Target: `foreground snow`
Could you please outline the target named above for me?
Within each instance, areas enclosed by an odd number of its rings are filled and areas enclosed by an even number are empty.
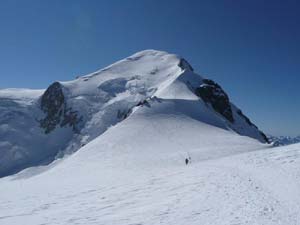
[[[167,164],[154,167],[126,166],[117,161],[111,160],[114,156],[107,152],[103,154],[97,153],[92,144],[64,160],[58,161],[50,166],[26,170],[17,175],[0,179],[0,224],[10,225],[21,224],[104,224],[118,225],[123,224],[214,224],[282,224],[287,225],[300,224],[300,145],[295,145],[279,148],[262,150],[216,159],[195,161],[186,167],[183,162],[173,165]],[[103,160],[96,160],[101,155]],[[89,153],[95,153],[94,157]]]

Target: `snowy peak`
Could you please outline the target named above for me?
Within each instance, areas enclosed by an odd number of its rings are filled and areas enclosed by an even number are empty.
[[[74,130],[78,130],[77,124],[82,121],[87,122],[91,120],[93,116],[101,111],[105,114],[108,111],[115,114],[126,113],[134,107],[147,99],[156,95],[157,91],[161,91],[171,83],[185,70],[191,70],[191,66],[183,59],[175,55],[153,50],[147,50],[135,54],[94,73],[83,76],[75,80],[66,82],[55,82],[47,89],[41,100],[41,108],[46,115],[41,121],[41,127],[45,128],[46,133],[52,131],[55,127],[71,125]],[[102,128],[101,132],[106,129]],[[107,123],[103,120],[102,123]],[[119,121],[114,121],[113,124]]]
[[[230,102],[230,98],[219,84],[211,80],[203,78],[195,72],[190,64],[184,58],[162,51],[146,50],[137,53],[96,72],[83,76],[71,81],[55,82],[48,87],[44,94],[40,91],[33,92],[22,90],[16,91],[0,91],[0,104],[5,108],[2,112],[0,135],[0,149],[3,153],[0,157],[0,176],[12,173],[26,167],[52,161],[59,156],[76,151],[96,138],[101,136],[112,127],[122,123],[126,119],[141,115],[146,120],[150,114],[160,118],[161,114],[165,118],[170,117],[183,118],[188,121],[192,120],[198,126],[207,125],[222,129],[231,135],[240,135],[249,137],[264,143],[269,142],[264,134],[235,106]],[[19,101],[23,92],[27,98],[22,100],[22,105],[11,105]],[[194,135],[203,136],[203,129]],[[12,129],[3,129],[7,125]],[[163,132],[171,132],[168,128]],[[11,138],[15,136],[21,138]]]
[[[123,86],[123,91],[129,91],[134,94],[134,93],[147,94],[152,95],[154,91],[163,88],[165,83],[173,81],[177,77],[184,71],[191,71],[193,70],[186,60],[176,55],[160,51],[150,50],[145,50],[117,62],[105,68],[93,73],[80,77],[76,80],[68,82],[60,82],[68,89],[70,89],[73,95],[82,95],[95,94],[95,90],[107,92],[111,94],[117,94],[121,93],[122,84],[127,84]]]
[[[165,52],[152,50],[144,50],[117,62],[99,71],[80,77],[76,80],[65,82],[57,82],[51,85],[42,97],[42,109],[47,115],[41,122],[41,127],[44,127],[46,133],[51,131],[57,126],[70,126],[75,131],[79,132],[81,126],[85,132],[85,136],[90,140],[104,132],[108,127],[121,121],[121,118],[127,117],[131,113],[133,108],[140,105],[148,99],[155,97],[163,99],[182,99],[203,101],[206,107],[210,108],[213,114],[217,114],[218,120],[224,120],[224,126],[242,135],[246,135],[264,142],[268,142],[267,138],[257,128],[241,111],[231,104],[229,97],[220,85],[209,79],[204,79],[199,75],[194,72],[192,66],[183,58],[176,55]],[[90,132],[89,129],[98,130],[98,132]],[[117,115],[114,119],[112,115]],[[89,123],[93,120],[93,125]]]

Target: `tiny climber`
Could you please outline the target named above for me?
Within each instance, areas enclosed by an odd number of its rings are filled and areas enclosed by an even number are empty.
[[[187,165],[191,163],[191,157],[190,156],[186,158],[185,159],[185,164]]]
[[[185,164],[188,165],[189,161],[189,159],[187,157],[185,160]]]

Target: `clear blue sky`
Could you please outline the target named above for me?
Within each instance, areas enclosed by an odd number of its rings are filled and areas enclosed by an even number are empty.
[[[234,102],[265,132],[277,135],[300,135],[300,91],[299,87],[300,79],[300,1],[254,0],[193,1],[163,0],[81,0],[25,0],[0,0],[0,88],[14,87],[45,88],[55,80],[67,80],[96,70],[143,49],[154,49],[163,50],[181,55],[186,58],[199,73],[220,83],[229,94]]]

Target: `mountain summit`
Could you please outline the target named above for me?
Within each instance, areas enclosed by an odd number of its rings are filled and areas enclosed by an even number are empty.
[[[267,137],[231,102],[230,98],[220,85],[195,73],[192,67],[184,58],[166,52],[153,50],[146,50],[137,53],[96,72],[83,76],[71,81],[53,83],[45,90],[5,89],[0,91],[0,176],[5,176],[19,171],[30,166],[46,164],[65,154],[74,152],[95,139],[104,136],[110,136],[107,146],[120,145],[127,145],[128,149],[133,149],[136,144],[141,149],[148,149],[150,145],[155,145],[159,150],[167,149],[173,153],[199,148],[204,145],[218,148],[218,153],[223,154],[220,143],[229,146],[242,146],[245,141],[253,144],[248,150],[256,148],[260,143],[268,143]],[[223,152],[226,156],[226,147]],[[216,153],[211,149],[211,154]]]

